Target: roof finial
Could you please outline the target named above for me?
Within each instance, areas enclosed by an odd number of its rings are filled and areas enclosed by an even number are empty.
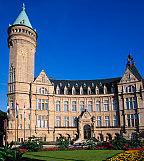
[[[22,10],[25,11],[25,5],[23,0],[23,3]]]

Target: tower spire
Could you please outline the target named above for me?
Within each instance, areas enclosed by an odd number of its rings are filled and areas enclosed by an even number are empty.
[[[23,3],[22,10],[25,11],[25,5],[23,0]]]

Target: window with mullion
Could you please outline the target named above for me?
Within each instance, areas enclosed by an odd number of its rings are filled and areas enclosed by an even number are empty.
[[[41,110],[41,99],[38,99],[38,110]]]
[[[72,124],[75,128],[77,125],[77,118],[76,117],[72,117]]]
[[[104,111],[109,111],[109,102],[110,101],[106,100],[104,102]]]
[[[114,116],[113,118],[114,124],[114,126],[118,126],[118,116]]]
[[[59,127],[60,125],[60,117],[58,115],[56,118],[56,126]]]
[[[80,111],[83,112],[84,110],[84,102],[82,100],[80,103]]]
[[[115,100],[113,100],[113,110],[116,111],[117,109],[117,101]]]
[[[96,111],[101,111],[100,105],[100,101],[96,101]]]
[[[44,110],[44,100],[42,100],[42,110]]]
[[[56,111],[60,111],[60,101],[56,101]]]
[[[88,111],[91,112],[92,110],[92,101],[88,101]]]
[[[101,116],[97,116],[97,126],[101,126]]]
[[[76,111],[76,102],[74,100],[72,103],[72,111]]]
[[[67,112],[68,112],[68,101],[64,101],[64,111]]]
[[[64,117],[64,126],[68,127],[69,125],[69,117]]]
[[[109,116],[105,116],[105,126],[110,126]]]

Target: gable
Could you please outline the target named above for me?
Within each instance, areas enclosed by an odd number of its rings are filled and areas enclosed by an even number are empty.
[[[121,80],[120,79],[120,83],[124,83],[131,82],[140,81],[138,79],[132,72],[128,67],[125,71],[125,72]]]
[[[36,78],[34,82],[36,83],[43,84],[51,84],[51,83],[44,70],[43,69],[37,78]]]

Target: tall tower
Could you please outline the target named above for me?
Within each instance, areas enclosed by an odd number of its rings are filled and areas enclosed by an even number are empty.
[[[37,38],[37,34],[35,30],[34,31],[27,15],[25,11],[25,6],[23,2],[22,10],[21,12],[15,21],[14,24],[9,27],[7,32],[9,36],[7,42],[8,40],[9,54],[9,70],[8,91],[8,102],[10,106],[11,110],[11,114],[13,118],[13,119],[9,119],[12,121],[13,120],[10,125],[16,128],[14,125],[14,119],[15,118],[16,114],[15,115],[16,109],[15,111],[16,105],[16,101],[19,105],[19,113],[21,112],[22,113],[24,105],[26,106],[26,109],[30,111],[31,106],[30,99],[31,88],[31,84],[34,80],[34,75],[35,59],[35,55],[37,43],[36,42]]]

